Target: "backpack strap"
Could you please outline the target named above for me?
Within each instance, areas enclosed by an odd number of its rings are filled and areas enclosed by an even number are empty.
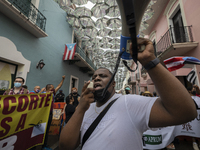
[[[85,133],[82,140],[82,146],[81,146],[82,148],[84,144],[90,136],[97,126],[98,124],[109,109],[112,105],[119,97],[115,99],[109,103],[106,107],[98,116],[90,126]]]

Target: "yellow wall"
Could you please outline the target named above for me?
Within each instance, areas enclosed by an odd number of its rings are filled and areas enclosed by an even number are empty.
[[[4,69],[0,70],[0,80],[5,80],[9,81],[9,88],[11,88],[11,73],[10,69],[9,64],[7,64],[2,68]]]

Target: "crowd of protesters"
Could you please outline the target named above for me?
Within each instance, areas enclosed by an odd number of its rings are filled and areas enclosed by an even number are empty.
[[[73,87],[70,94],[65,99],[65,95],[61,89],[60,89],[64,81],[65,77],[66,76],[62,76],[62,80],[61,81],[56,88],[51,84],[47,84],[46,87],[41,89],[40,86],[35,86],[33,91],[29,91],[27,86],[24,85],[25,80],[21,77],[16,77],[14,83],[14,87],[10,89],[5,91],[3,95],[9,95],[24,94],[28,94],[47,93],[53,93],[53,94],[54,100],[53,98],[52,103],[55,102],[65,102],[66,104],[63,110],[63,114],[64,112],[66,117],[65,122],[65,124],[69,121],[71,117],[74,113],[79,103],[80,99],[77,88]],[[197,85],[193,85],[187,89],[193,99],[200,99],[200,90],[198,86]],[[53,104],[50,113],[47,127],[47,131],[44,142],[42,148],[47,150],[50,149],[47,145],[48,136],[48,132],[51,124],[52,118],[52,116]],[[157,93],[155,91],[152,93],[148,91],[144,91],[140,92],[141,97],[142,96],[149,97],[158,97]],[[192,141],[192,145],[194,150],[199,150],[199,138],[191,137]],[[130,86],[125,86],[125,88],[124,89],[119,91],[118,93],[125,95],[130,94],[132,94],[132,90]],[[173,142],[166,147],[168,149],[175,149],[175,147],[174,143],[178,143],[178,138],[175,138]],[[199,107],[196,104],[197,108]],[[32,150],[36,149],[32,148]]]
[[[62,78],[61,82],[60,82],[55,89],[53,84],[47,84],[46,87],[45,87],[41,89],[39,85],[35,86],[33,91],[29,91],[27,86],[25,84],[24,86],[25,80],[21,77],[16,77],[14,81],[14,87],[5,91],[3,94],[4,95],[12,95],[31,94],[48,93],[52,93],[53,95],[52,103],[49,115],[48,123],[47,124],[47,128],[44,140],[44,144],[42,146],[42,150],[51,150],[51,148],[49,148],[47,144],[48,140],[48,134],[51,124],[53,116],[53,103],[56,102],[65,102],[65,93],[64,95],[63,90],[60,89],[65,79],[65,74]],[[66,117],[65,123],[66,122],[67,124],[67,120],[69,120],[76,108],[79,102],[79,96],[80,96],[77,91],[77,88],[73,87],[75,88],[72,88],[72,93],[69,94],[66,98],[66,105],[64,110]],[[30,150],[32,150],[36,149],[36,147],[35,147]]]

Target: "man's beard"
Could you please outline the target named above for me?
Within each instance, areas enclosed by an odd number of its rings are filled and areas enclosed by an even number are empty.
[[[100,102],[104,102],[110,98],[111,94],[112,93],[107,90],[105,96],[102,96],[104,89],[105,88],[97,90],[93,93],[94,95],[94,97],[95,101]]]

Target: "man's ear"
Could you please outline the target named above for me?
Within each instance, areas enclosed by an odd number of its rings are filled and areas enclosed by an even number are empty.
[[[114,87],[115,87],[116,83],[114,80],[112,84],[113,86]]]

